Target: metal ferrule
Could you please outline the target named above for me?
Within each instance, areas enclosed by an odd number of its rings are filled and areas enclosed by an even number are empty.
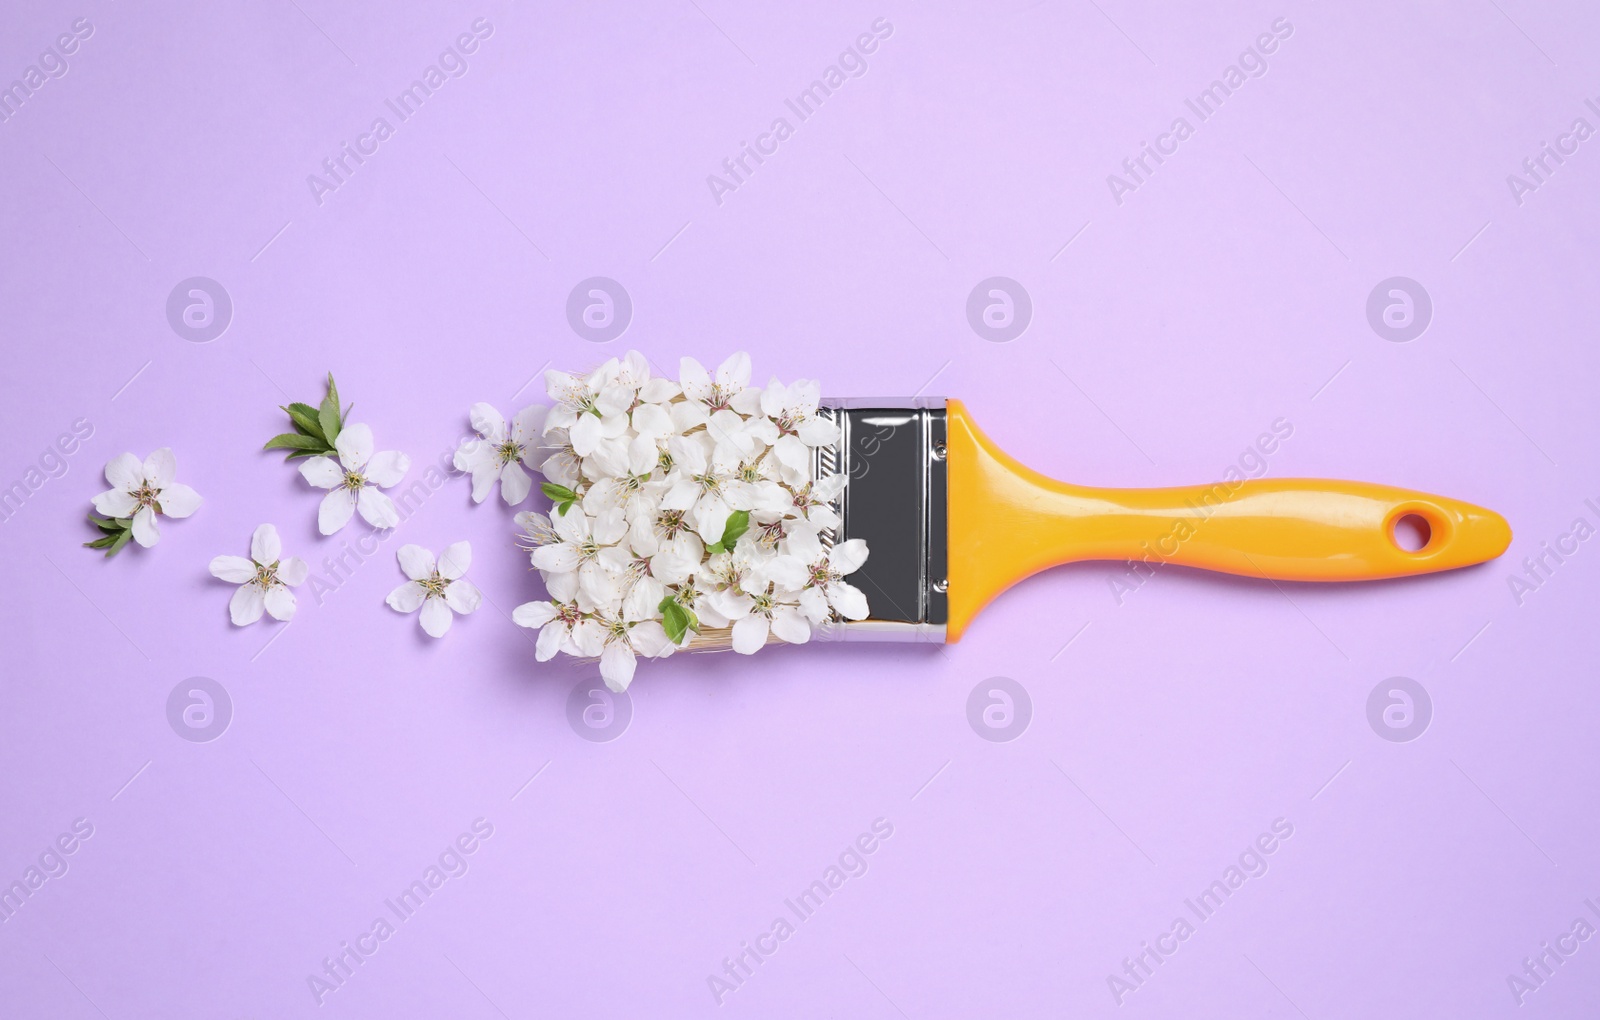
[[[862,621],[830,620],[816,629],[814,639],[944,643],[947,618],[947,494],[945,398],[823,400],[818,413],[838,423],[840,434],[835,444],[816,449],[815,477],[843,473],[849,480],[834,508],[841,520],[839,527],[821,535],[825,546],[855,538],[865,539],[870,553],[865,565],[845,579],[864,591],[871,615]]]

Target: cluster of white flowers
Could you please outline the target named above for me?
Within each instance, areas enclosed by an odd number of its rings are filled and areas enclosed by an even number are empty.
[[[474,498],[482,500],[498,477],[505,501],[514,504],[528,491],[522,464],[544,475],[542,490],[555,504],[551,514],[518,513],[523,542],[544,580],[550,599],[517,606],[514,622],[540,631],[536,656],[543,662],[558,652],[599,659],[602,676],[618,692],[630,684],[638,655],[660,657],[696,642],[752,654],[772,639],[801,644],[831,615],[856,621],[868,615],[866,596],[843,579],[865,562],[868,548],[860,539],[825,547],[820,535],[840,523],[831,507],[847,481],[838,474],[815,478],[813,450],[837,440],[837,425],[818,413],[819,385],[812,381],[751,387],[749,355],[736,353],[711,374],[691,357],[681,360],[679,381],[652,376],[644,356],[633,351],[581,377],[554,370],[545,374],[553,407],[524,409],[513,429],[487,404],[473,407],[472,422],[483,438],[468,441],[457,455],[457,467],[473,474]]]

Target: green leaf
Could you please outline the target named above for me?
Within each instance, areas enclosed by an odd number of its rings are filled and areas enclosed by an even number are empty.
[[[309,436],[326,442],[320,423],[318,410],[306,404],[297,402],[280,408],[287,413],[298,431]]]
[[[89,522],[104,532],[113,536],[121,531],[131,528],[131,518],[110,518],[91,513],[87,518]]]
[[[577,493],[566,487],[548,481],[541,484],[541,492],[554,503],[571,502],[577,498]]]
[[[105,535],[91,542],[82,543],[85,547],[97,549],[105,548],[109,546],[116,540],[114,536],[109,535]]]
[[[574,504],[574,500],[569,499],[558,504],[556,508],[558,515],[564,517]]]
[[[329,373],[327,391],[318,411],[319,424],[323,435],[330,445],[335,443],[342,428],[339,394],[333,376]]]
[[[289,453],[286,458],[286,461],[291,461],[298,458],[305,458],[317,456],[332,456],[336,452],[330,449],[328,450],[299,450]]]
[[[722,536],[718,543],[725,550],[731,550],[739,538],[748,531],[750,520],[749,511],[739,510],[731,513],[728,519]]]
[[[322,438],[298,433],[284,433],[274,437],[265,444],[264,449],[268,450],[277,449],[290,449],[319,453],[328,451],[328,445]]]
[[[115,538],[105,554],[108,558],[115,555],[126,545],[133,535],[130,529],[122,532]]]
[[[688,626],[688,617],[683,608],[675,602],[669,600],[664,604],[663,613],[663,626],[667,634],[674,644],[678,644],[682,642],[687,632]]]
[[[682,643],[684,636],[691,631],[699,633],[699,622],[696,614],[674,600],[673,595],[666,595],[657,607],[663,616],[663,626],[671,640],[676,644]]]

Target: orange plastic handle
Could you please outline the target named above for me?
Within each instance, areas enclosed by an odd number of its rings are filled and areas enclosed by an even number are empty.
[[[947,401],[949,642],[956,642],[976,614],[1000,592],[1033,573],[1066,562],[1101,559],[1174,564],[1274,580],[1325,581],[1381,579],[1450,569],[1483,562],[1502,554],[1512,538],[1509,525],[1501,515],[1472,504],[1400,488],[1348,481],[1301,479],[1259,479],[1160,489],[1098,489],[1057,482],[1016,462],[979,430],[960,401]],[[1431,534],[1422,549],[1409,552],[1395,541],[1395,522],[1412,514],[1425,520]]]

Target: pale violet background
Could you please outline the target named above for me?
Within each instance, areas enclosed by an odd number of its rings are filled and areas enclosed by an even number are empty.
[[[578,3],[22,2],[0,26],[0,85],[18,76],[79,17],[94,34],[0,129],[0,328],[5,354],[0,483],[29,493],[0,528],[5,661],[0,689],[0,883],[11,884],[78,818],[95,833],[0,929],[0,1014],[17,1018],[710,1016],[1579,1017],[1600,1003],[1600,941],[1585,941],[1520,1008],[1506,979],[1600,902],[1595,662],[1600,543],[1584,542],[1519,606],[1509,580],[1582,518],[1600,525],[1594,334],[1600,140],[1589,140],[1519,205],[1505,180],[1600,97],[1600,14],[1580,3],[1069,2],[738,4],[717,0]],[[447,454],[477,399],[511,411],[536,397],[545,363],[579,369],[632,346],[663,364],[750,350],[759,378],[819,376],[830,395],[958,395],[1003,447],[1038,469],[1085,484],[1162,485],[1218,479],[1278,417],[1293,423],[1269,474],[1353,477],[1452,495],[1503,511],[1517,534],[1508,555],[1482,568],[1398,583],[1282,586],[1167,569],[1118,603],[1111,563],[1064,567],[1009,591],[951,648],[821,647],[673,660],[641,667],[625,733],[596,743],[568,722],[568,695],[593,667],[537,663],[509,611],[539,593],[499,501],[474,506],[455,476],[320,605],[303,589],[296,621],[235,629],[205,564],[269,520],[316,572],[366,530],[316,535],[317,494],[262,444],[330,369],[379,442],[424,464]],[[80,547],[106,460],[166,445],[205,505],[110,562]],[[467,541],[487,604],[438,643],[383,605],[399,544]],[[305,181],[480,17],[494,29],[468,63],[319,207]],[[1267,64],[1119,207],[1105,181],[1279,18],[1294,27]],[[319,1008],[306,981],[480,817],[494,835]],[[880,17],[894,32],[720,207],[705,181]],[[1108,981],[1280,817],[1294,836],[1119,1007]],[[707,982],[879,818],[894,835],[719,1007]],[[565,313],[574,284],[596,275],[620,282],[634,305],[627,332],[608,344],[580,339]],[[168,325],[168,293],[197,275],[220,282],[235,307],[221,338],[194,344]],[[1368,325],[1368,293],[1394,275],[1420,282],[1434,307],[1420,338],[1393,343]],[[994,275],[1026,288],[1033,318],[1016,340],[989,342],[967,323],[968,292]],[[168,724],[168,693],[191,676],[213,679],[232,699],[231,723],[209,743]],[[1368,720],[1369,693],[1395,676],[1418,683],[1433,714],[1417,740]],[[969,724],[968,695],[1006,688],[1021,685],[1032,716],[1012,741]],[[80,417],[94,433],[52,478],[27,473]]]

